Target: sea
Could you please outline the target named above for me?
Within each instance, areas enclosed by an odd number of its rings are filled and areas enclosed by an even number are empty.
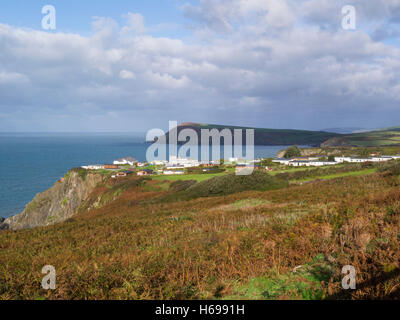
[[[90,164],[99,164],[112,163],[115,159],[128,156],[132,156],[139,161],[146,161],[146,151],[149,146],[145,141],[145,133],[0,133],[0,216],[5,218],[20,213],[36,194],[50,188],[55,182],[66,174],[69,169]],[[277,152],[287,146],[255,146],[255,158],[275,157]]]

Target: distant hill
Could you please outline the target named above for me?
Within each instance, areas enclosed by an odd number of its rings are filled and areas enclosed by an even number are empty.
[[[194,129],[200,138],[201,129],[212,129],[214,128],[219,130],[228,129],[232,131],[235,129],[243,129],[243,141],[245,141],[245,129],[255,129],[255,145],[305,145],[318,146],[322,143],[332,138],[341,137],[341,135],[336,133],[320,131],[295,130],[291,129],[277,129],[255,128],[225,125],[207,124],[203,124],[190,122],[186,122],[178,125],[178,133],[185,129]],[[169,140],[169,133],[167,133],[167,143]]]
[[[326,141],[321,145],[322,147],[341,146],[369,147],[392,146],[396,146],[400,145],[400,127],[391,127],[389,128],[384,128],[384,129],[367,132],[349,134],[331,138]]]
[[[369,129],[358,127],[337,127],[333,128],[330,128],[322,129],[322,131],[327,132],[337,133],[342,134],[348,134],[366,132],[376,130],[375,128],[373,129]]]

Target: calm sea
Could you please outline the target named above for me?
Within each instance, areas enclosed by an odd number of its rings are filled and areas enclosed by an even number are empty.
[[[71,168],[89,164],[96,164],[111,163],[114,159],[131,155],[140,161],[145,161],[147,146],[144,139],[145,134],[111,133],[72,134],[62,133],[0,133],[0,216],[7,217],[21,212],[27,203],[31,201],[36,194],[49,188]],[[278,151],[284,148],[283,146],[255,146],[255,157],[274,157]]]

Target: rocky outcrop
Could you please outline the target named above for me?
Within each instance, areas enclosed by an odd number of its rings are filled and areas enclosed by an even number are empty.
[[[342,137],[335,137],[331,138],[321,144],[321,147],[346,147],[350,146],[348,142]]]
[[[5,222],[5,218],[1,217],[0,217],[0,231],[3,230],[5,230],[9,228],[8,224],[6,223]]]
[[[0,227],[5,225],[10,229],[15,230],[34,227],[51,225],[60,222],[64,221],[74,215],[81,204],[96,186],[103,181],[103,177],[97,173],[88,172],[79,170],[71,170],[66,176],[63,181],[56,182],[54,186],[47,190],[37,195],[26,207],[23,212],[7,219],[0,224]]]
[[[302,148],[300,149],[302,158],[303,157],[318,156],[320,157],[329,156],[338,156],[342,155],[343,151],[343,149],[339,148],[321,148],[315,147],[317,148]],[[283,158],[286,152],[286,149],[282,150],[277,153],[277,158]]]

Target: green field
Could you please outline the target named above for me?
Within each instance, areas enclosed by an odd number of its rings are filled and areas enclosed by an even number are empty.
[[[387,128],[389,129],[368,132],[358,133],[347,135],[341,137],[337,140],[342,145],[354,146],[359,147],[371,147],[394,146],[400,146],[400,132],[398,128]],[[328,141],[335,141],[335,139],[329,140]],[[335,143],[332,144],[335,145]]]
[[[341,177],[352,176],[358,176],[372,174],[376,172],[376,169],[374,168],[372,169],[368,169],[355,171],[340,173],[315,177],[310,178],[301,180],[296,180],[296,182],[307,182],[315,180],[327,180]]]
[[[226,125],[207,124],[195,123],[183,123],[178,126],[178,135],[181,130],[188,129],[192,129],[196,131],[199,136],[202,129],[210,130],[215,129],[221,130],[226,128],[232,132],[236,129],[241,129],[244,134],[246,129],[254,129],[255,136],[254,137],[254,145],[319,145],[330,138],[337,137],[341,137],[342,135],[335,133],[320,131],[299,130],[287,129],[280,129],[258,128],[245,127]],[[169,133],[166,133],[167,139],[169,139]]]
[[[224,172],[213,174],[195,174],[175,175],[161,175],[152,177],[153,180],[161,180],[174,181],[183,180],[181,181],[190,180],[194,180],[198,182],[204,181],[210,179],[214,177],[221,176],[231,173],[232,173],[236,170],[232,168],[229,168]]]
[[[226,172],[214,174],[196,174],[174,175],[161,175],[152,177],[153,181],[154,180],[179,181],[194,180],[198,182],[205,181],[210,179],[214,177],[222,176],[234,172],[234,169],[228,169]],[[340,173],[328,175],[317,176],[305,179],[297,180],[291,180],[291,182],[307,182],[315,180],[326,180],[331,179],[348,176],[357,176],[371,174],[376,172],[376,168],[371,168],[373,169],[356,170],[349,172]],[[270,174],[274,176],[280,173],[300,171],[310,170],[310,167],[303,167],[301,168],[291,168],[283,170],[271,172]],[[342,165],[338,165],[335,167],[344,166]]]

